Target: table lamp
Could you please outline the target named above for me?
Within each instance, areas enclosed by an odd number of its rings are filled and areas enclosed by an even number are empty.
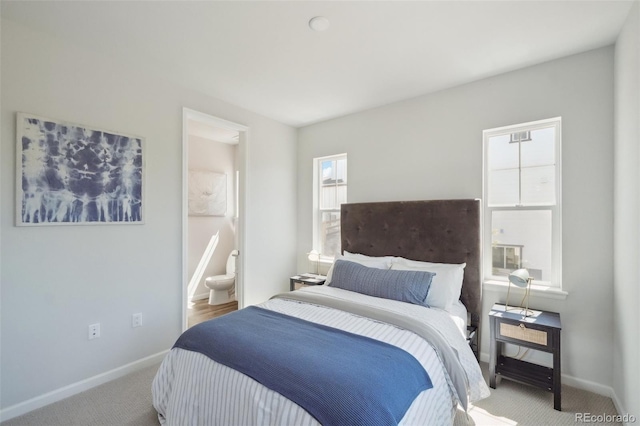
[[[527,269],[518,269],[509,274],[508,278],[509,280],[509,284],[506,301],[505,308],[506,313],[509,309],[509,296],[511,284],[521,288],[525,288],[525,294],[521,302],[519,307],[521,308],[526,299],[526,304],[524,308],[524,316],[527,317],[533,314],[528,310],[530,291],[530,285],[532,280]]]
[[[308,260],[311,262],[315,263],[315,275],[318,275],[318,271],[319,269],[318,265],[320,258],[320,254],[319,252],[315,250],[311,250],[308,254]]]

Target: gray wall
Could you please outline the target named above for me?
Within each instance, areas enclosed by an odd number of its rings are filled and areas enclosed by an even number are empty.
[[[295,129],[234,106],[178,86],[99,52],[88,51],[4,20],[2,24],[1,115],[1,269],[1,405],[6,408],[169,349],[182,329],[181,246],[182,107],[185,107],[249,126],[248,179],[245,261],[246,304],[257,303],[289,287],[287,278],[295,271]],[[146,221],[145,225],[15,227],[15,113],[21,111],[146,137]],[[88,341],[87,326],[98,321],[102,324],[102,338]],[[143,328],[131,328],[131,314],[143,312]]]
[[[640,341],[640,316],[637,309],[640,303],[640,109],[640,3],[636,2],[616,43],[615,58],[615,161],[614,189],[615,197],[614,236],[614,320],[615,330],[613,350],[613,379],[614,389],[621,402],[622,407],[636,418],[640,418]]]
[[[453,198],[480,198],[482,194],[482,130],[491,128],[559,116],[563,118],[563,287],[569,294],[565,300],[555,300],[533,295],[531,301],[533,307],[560,312],[563,322],[562,372],[584,385],[605,392],[612,384],[611,350],[613,330],[612,316],[613,296],[613,47],[607,47],[401,102],[302,128],[298,132],[298,268],[306,269],[304,254],[311,245],[311,219],[312,157],[347,152],[349,165],[348,202]],[[494,302],[505,299],[506,290],[485,287],[483,317],[486,321],[488,311]],[[481,334],[481,351],[486,358],[489,350],[489,334],[486,326]]]

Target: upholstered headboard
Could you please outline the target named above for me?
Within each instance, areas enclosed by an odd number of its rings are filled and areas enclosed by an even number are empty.
[[[359,253],[371,256],[399,256],[414,260],[442,263],[466,263],[461,298],[471,316],[471,324],[478,326],[480,321],[481,305],[481,280],[480,199],[461,199],[459,200],[439,200],[360,203],[343,204],[341,210],[341,249],[354,253]]]

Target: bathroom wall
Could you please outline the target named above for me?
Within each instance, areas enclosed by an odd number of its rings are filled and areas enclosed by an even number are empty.
[[[219,231],[219,242],[200,282],[194,293],[194,300],[208,297],[209,291],[203,283],[207,276],[224,274],[226,269],[226,261],[229,254],[236,246],[236,222],[235,218],[236,194],[235,189],[237,146],[190,135],[189,137],[188,158],[190,170],[203,170],[227,174],[227,212],[225,216],[188,216],[188,275],[191,279],[212,236]]]

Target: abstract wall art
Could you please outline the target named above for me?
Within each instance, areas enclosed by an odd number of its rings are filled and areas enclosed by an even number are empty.
[[[143,224],[143,185],[144,171],[143,150],[144,142],[142,138],[18,112],[17,117],[17,183],[16,224],[20,226],[27,225],[133,224]]]
[[[227,211],[227,187],[226,174],[201,170],[189,170],[189,179],[188,184],[189,188],[188,197],[188,211],[190,216],[225,216]]]

